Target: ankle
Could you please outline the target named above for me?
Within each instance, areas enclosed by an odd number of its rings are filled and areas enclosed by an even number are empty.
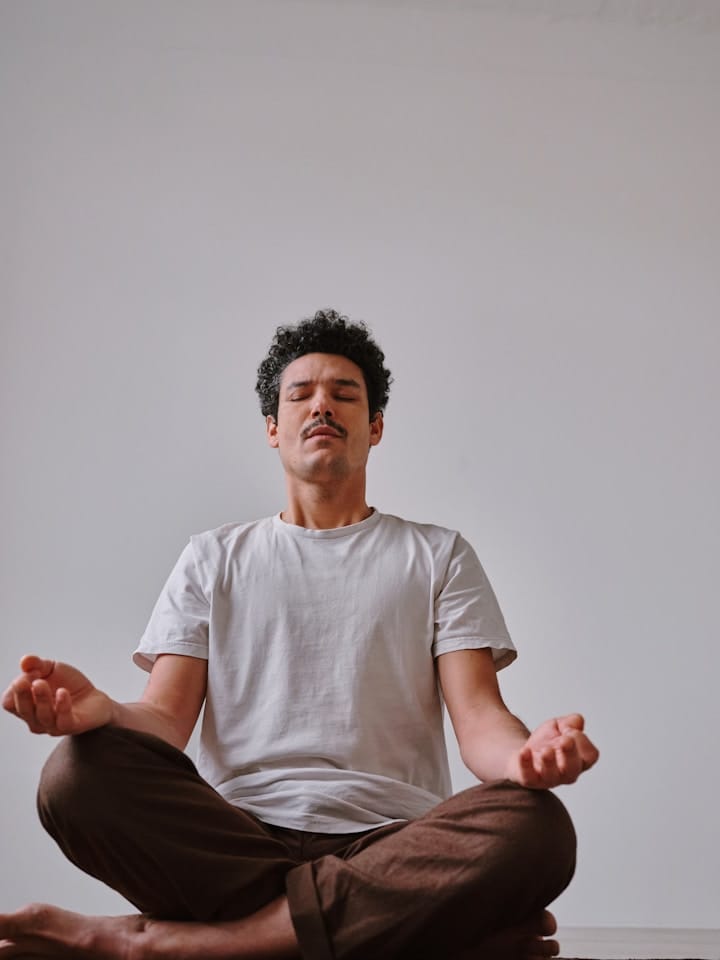
[[[113,942],[113,946],[117,952],[117,956],[125,960],[155,960],[159,955],[157,947],[160,940],[152,933],[156,923],[144,915],[136,915],[128,929],[123,930],[119,938]]]

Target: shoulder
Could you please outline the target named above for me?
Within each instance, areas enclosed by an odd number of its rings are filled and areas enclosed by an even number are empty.
[[[209,530],[191,535],[177,564],[187,579],[200,584],[205,594],[209,595],[220,585],[227,585],[232,581],[234,573],[247,568],[258,558],[272,553],[273,533],[273,517],[269,517],[247,522],[230,522]]]
[[[196,566],[208,570],[213,570],[223,566],[228,559],[242,554],[247,550],[257,550],[263,543],[267,544],[272,540],[273,518],[269,517],[247,522],[230,522],[209,530],[191,535],[184,551],[189,555]]]
[[[457,530],[433,523],[406,520],[392,515],[383,515],[391,539],[404,544],[406,551],[411,551],[415,558],[424,557],[426,561],[443,580],[460,575],[474,582],[485,584],[487,579],[486,575],[477,553],[472,544]]]
[[[420,566],[431,572],[433,580],[444,581],[451,572],[459,567],[473,571],[476,576],[481,576],[479,560],[474,550],[458,531],[435,523],[408,520],[392,515],[383,515],[379,529],[383,540],[380,546],[384,551],[398,553],[416,568]]]
[[[201,552],[213,548],[230,549],[248,539],[261,539],[271,536],[274,522],[273,516],[250,521],[236,521],[223,524],[215,528],[191,535],[190,542],[194,549]]]
[[[453,539],[459,535],[458,531],[433,523],[410,520],[391,514],[381,513],[381,524],[389,531],[431,540],[442,540]]]
[[[382,514],[381,531],[390,538],[395,538],[423,546],[435,554],[451,553],[467,543],[458,531],[435,523],[408,520],[391,514]]]

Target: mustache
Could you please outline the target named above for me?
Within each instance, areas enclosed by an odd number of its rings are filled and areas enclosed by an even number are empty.
[[[320,427],[325,426],[329,427],[343,437],[347,436],[347,432],[345,428],[338,424],[328,417],[319,417],[304,428],[301,434],[302,439],[306,439],[312,431]]]

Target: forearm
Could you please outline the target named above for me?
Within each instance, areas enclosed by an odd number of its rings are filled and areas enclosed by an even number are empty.
[[[181,750],[185,748],[199,716],[205,696],[207,682],[207,662],[201,659],[172,655],[161,655],[156,660],[140,702],[115,704],[112,722],[124,727],[155,735]]]
[[[156,736],[181,750],[185,748],[191,731],[186,733],[180,729],[175,719],[151,703],[143,702],[121,703],[113,701],[112,716],[110,722],[114,725]]]
[[[501,705],[492,705],[485,708],[474,711],[465,719],[462,729],[457,732],[462,759],[467,768],[482,781],[487,781],[507,778],[512,760],[527,742],[529,731],[521,721]]]

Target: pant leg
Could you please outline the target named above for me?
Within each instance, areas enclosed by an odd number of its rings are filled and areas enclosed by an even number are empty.
[[[42,823],[73,863],[119,892],[142,911],[163,919],[190,920],[234,920],[254,911],[285,891],[285,874],[298,863],[283,842],[275,837],[255,818],[228,803],[200,777],[188,756],[157,737],[117,727],[107,727],[64,739],[45,764],[38,793],[38,809]]]
[[[569,883],[575,866],[575,832],[562,803],[551,792],[526,790],[503,780],[464,790],[420,818],[403,825],[392,824],[353,842],[340,853],[295,867],[287,876],[287,890],[292,917],[304,956],[313,960],[409,960],[420,956],[451,957],[501,929],[518,923],[548,905]]]

